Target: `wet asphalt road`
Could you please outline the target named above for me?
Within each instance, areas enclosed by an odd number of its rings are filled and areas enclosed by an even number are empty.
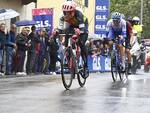
[[[69,91],[65,91],[61,81],[60,76],[55,77],[53,76],[46,76],[44,75],[28,77],[22,77],[12,78],[0,79],[0,113],[150,113],[150,73],[144,73],[141,71],[136,75],[130,75],[128,81],[123,82],[119,82],[113,83],[110,73],[103,73],[97,74],[99,73],[92,74],[88,79],[86,85],[82,88],[79,87],[77,80],[73,80],[73,85]]]

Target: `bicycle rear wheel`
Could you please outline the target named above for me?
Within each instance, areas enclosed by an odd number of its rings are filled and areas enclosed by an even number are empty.
[[[124,75],[125,73],[125,78],[128,79],[129,71],[129,67],[128,58],[126,54],[125,58],[126,56],[125,63],[125,70]]]
[[[61,71],[62,81],[64,86],[68,91],[71,86],[73,79],[75,75],[75,60],[73,56],[73,54],[71,48],[68,48],[64,53],[64,55],[61,61]]]

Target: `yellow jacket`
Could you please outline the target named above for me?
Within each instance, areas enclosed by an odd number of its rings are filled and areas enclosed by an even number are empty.
[[[137,31],[137,36],[140,37],[141,37],[141,34],[143,30],[142,27],[142,25],[133,25],[133,29]]]

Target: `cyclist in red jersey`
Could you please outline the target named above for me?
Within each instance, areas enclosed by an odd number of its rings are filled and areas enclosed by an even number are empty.
[[[128,60],[128,64],[129,62],[128,67],[128,74],[131,74],[131,52],[130,54],[131,44],[130,46],[131,39],[133,35],[132,31],[133,29],[131,23],[129,22],[132,22],[127,19],[126,18],[124,15],[125,14],[120,15],[122,16],[122,20],[123,18],[126,22],[126,32],[127,36],[125,40],[125,46],[127,54]]]
[[[84,16],[82,12],[77,9],[77,6],[75,2],[71,1],[66,1],[62,6],[63,16],[61,17],[60,18],[58,29],[57,33],[54,33],[54,35],[61,33],[65,33],[63,32],[67,33],[65,34],[70,33],[75,34],[79,37],[78,42],[79,45],[81,49],[81,55],[84,61],[86,69],[84,70],[88,71],[88,67],[87,58],[88,55],[86,46],[85,45],[86,40],[87,42],[88,34],[88,21],[86,17]],[[66,35],[65,40],[65,45],[67,48],[68,42],[68,38],[70,37]],[[86,73],[84,77],[87,78],[88,75],[86,71],[85,73]]]

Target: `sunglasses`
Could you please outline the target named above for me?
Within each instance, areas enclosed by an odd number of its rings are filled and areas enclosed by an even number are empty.
[[[120,23],[120,20],[113,20],[114,23]]]
[[[62,12],[65,13],[63,14],[68,16],[72,14],[72,12],[70,11],[64,12],[66,11]]]

